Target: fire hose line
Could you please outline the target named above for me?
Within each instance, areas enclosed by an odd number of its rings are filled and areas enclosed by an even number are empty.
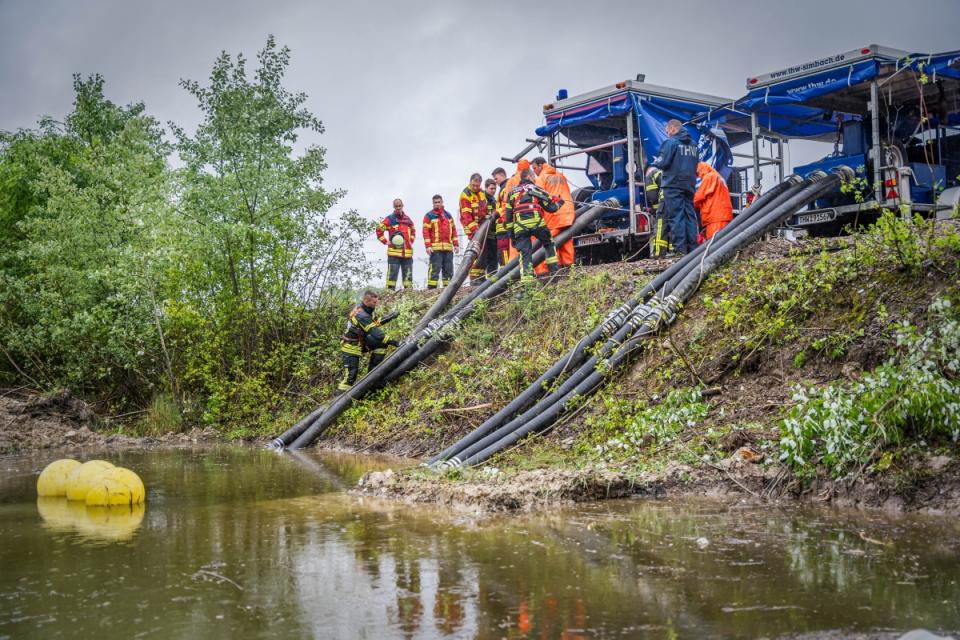
[[[705,260],[700,268],[691,272],[678,284],[674,294],[667,297],[661,309],[661,317],[654,323],[646,322],[640,330],[617,350],[603,366],[592,373],[564,396],[549,406],[541,403],[528,413],[535,417],[484,448],[448,462],[445,466],[475,465],[514,444],[531,432],[540,431],[554,422],[561,414],[579,403],[581,398],[591,392],[602,383],[603,378],[619,366],[642,342],[642,338],[652,334],[664,323],[671,322],[679,305],[691,295],[702,280],[703,272],[713,271],[745,246],[782,223],[799,208],[834,189],[842,179],[853,174],[843,167],[838,173],[809,185],[760,220],[743,233],[743,240],[728,245]]]
[[[679,306],[694,293],[705,276],[714,271],[743,248],[782,223],[802,207],[837,187],[842,180],[849,179],[853,174],[847,167],[841,167],[828,177],[820,174],[798,187],[791,188],[789,196],[756,218],[732,240],[714,246],[714,251],[693,265],[683,276],[671,281],[672,291],[667,292],[667,287],[653,300],[648,311],[634,315],[626,333],[633,333],[606,361],[581,367],[587,370],[587,376],[578,371],[576,385],[563,385],[562,389],[537,404],[514,421],[470,447],[464,449],[455,457],[438,465],[440,467],[478,464],[515,443],[530,433],[543,430],[601,384],[604,378],[622,364],[645,339],[673,320]],[[624,333],[621,329],[616,337],[620,338]]]
[[[505,291],[512,281],[520,278],[519,262],[516,268],[509,269],[505,275],[496,279],[481,294],[470,301],[471,305],[465,306],[458,310],[454,309],[445,316],[444,327],[456,327],[472,310],[472,302],[478,299],[490,299]],[[415,354],[411,355],[386,376],[384,383],[392,382],[406,373],[435,351],[445,342],[447,337],[443,331],[436,331],[420,348]],[[580,231],[608,207],[607,204],[617,202],[614,198],[603,202],[604,206],[591,206],[581,215],[575,221],[573,225],[555,237],[554,241],[555,245],[561,245]],[[541,248],[535,251],[532,256],[533,265],[540,264],[545,258],[545,251]]]
[[[480,254],[483,239],[495,220],[491,217],[482,224],[464,252],[464,258],[454,276],[453,283],[445,288],[444,296],[449,289],[450,293],[448,301],[462,284],[466,277],[474,260]],[[417,326],[406,343],[387,357],[372,371],[347,392],[336,399],[361,388],[365,389],[359,393],[365,393],[369,387],[369,383],[363,384],[366,379],[377,372],[384,373],[390,368],[403,360],[407,355],[415,350],[415,340],[424,334],[425,327]],[[306,430],[309,426],[323,415],[332,405],[324,405],[313,411],[299,421],[271,442],[273,448],[282,449],[291,443]],[[442,300],[438,300],[427,313],[435,315],[443,308],[438,304]],[[404,351],[404,355],[397,355]]]
[[[473,261],[464,259],[461,263],[461,268],[465,263],[468,267],[463,270],[462,274],[458,271],[451,284],[446,287],[440,296],[414,328],[413,334],[421,331],[443,311],[461,286],[469,270],[469,266]],[[505,277],[519,265],[519,257],[512,259],[497,271],[494,277],[485,281],[473,289],[450,310],[448,314],[453,313],[470,304],[495,282]],[[577,208],[575,212],[575,219],[579,218],[589,210],[599,205],[587,204]],[[479,231],[473,238],[487,237]],[[558,235],[558,239],[562,236]]]
[[[505,276],[484,283],[441,318],[431,320],[423,330],[405,342],[376,368],[359,381],[349,390],[340,395],[323,411],[318,409],[312,413],[315,417],[311,419],[305,418],[275,440],[273,445],[279,448],[286,446],[296,449],[308,446],[344,411],[355,401],[384,382],[394,380],[430,355],[441,343],[436,337],[448,324],[461,321],[472,312],[476,300],[491,297],[506,288],[510,281],[519,277],[519,269],[516,265],[511,268],[504,267],[500,272],[505,272]],[[572,226],[556,237],[555,242],[561,244],[579,232],[606,210],[600,207],[591,207],[577,218]],[[543,261],[546,255],[542,248],[533,254],[534,266]],[[616,199],[610,199],[601,204],[608,205],[617,205]],[[468,268],[473,259],[465,255],[464,264]]]
[[[505,422],[511,419],[516,413],[525,409],[547,390],[558,377],[583,365],[587,350],[602,337],[612,336],[623,324],[634,308],[651,297],[676,274],[690,267],[707,248],[701,244],[694,252],[675,263],[649,283],[635,296],[615,309],[586,336],[513,400],[469,434],[429,460],[426,464],[432,466],[458,455]],[[747,220],[752,219],[769,205],[774,205],[802,182],[799,177],[792,176],[753,202],[753,206],[738,216],[714,237],[718,239],[731,237]],[[613,344],[607,344],[600,357],[610,349]],[[596,361],[595,356],[586,366],[592,367]]]

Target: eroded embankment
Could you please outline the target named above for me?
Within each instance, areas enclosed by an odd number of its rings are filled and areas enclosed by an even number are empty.
[[[366,479],[360,490],[390,497],[491,509],[526,508],[548,502],[659,493],[734,495],[750,499],[801,499],[895,509],[923,509],[955,513],[960,503],[957,442],[951,437],[950,408],[899,404],[878,393],[911,394],[910,385],[870,391],[880,374],[910,375],[905,352],[925,348],[903,336],[928,336],[953,322],[951,314],[931,311],[937,299],[958,306],[958,236],[949,222],[922,238],[877,232],[850,239],[793,243],[778,239],[755,245],[707,281],[669,329],[650,341],[629,367],[544,435],[531,438],[488,462],[485,468],[436,476],[416,469]],[[372,395],[349,410],[327,436],[328,445],[426,458],[461,437],[509,401],[611,308],[650,277],[649,265],[579,268],[563,281],[537,285],[524,296],[502,296],[466,322],[447,350],[393,386]],[[817,425],[803,427],[801,452],[784,465],[785,418],[830,415],[833,405],[799,399],[827,392],[863,403],[866,436],[844,425],[833,434]],[[956,364],[948,358],[936,362],[938,381],[955,394]],[[932,425],[924,416],[935,409],[948,419]],[[936,348],[949,351],[957,346],[946,342]]]
[[[181,433],[166,433],[148,437],[140,437],[121,434],[114,428],[106,428],[87,404],[66,390],[49,394],[41,394],[14,389],[0,390],[0,454],[8,454],[31,450],[48,449],[74,450],[79,449],[97,450],[157,446],[191,446],[222,441],[222,436],[212,429],[194,429]]]

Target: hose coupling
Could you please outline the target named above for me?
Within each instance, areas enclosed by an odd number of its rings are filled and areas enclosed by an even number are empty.
[[[623,324],[625,314],[622,308],[618,308],[608,314],[601,323],[603,336],[607,336],[615,332],[617,328]]]
[[[848,166],[844,165],[839,165],[832,170],[832,173],[839,175],[841,179],[844,183],[848,183],[854,180],[856,176],[855,171]]]

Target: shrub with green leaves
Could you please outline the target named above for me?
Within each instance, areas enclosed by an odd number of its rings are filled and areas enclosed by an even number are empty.
[[[695,426],[705,418],[709,407],[703,400],[700,387],[691,387],[670,390],[658,404],[650,406],[643,402],[619,402],[614,399],[614,406],[608,406],[608,410],[603,419],[607,431],[616,434],[604,443],[596,446],[597,453],[608,459],[637,454],[652,443],[663,444],[671,442],[685,429]]]
[[[960,439],[960,325],[960,316],[954,303],[942,297],[929,306],[930,324],[923,332],[903,322],[895,328],[896,355],[856,382],[834,384],[819,388],[796,387],[793,399],[796,404],[781,423],[780,457],[801,476],[812,475],[819,463],[836,478],[851,470],[871,463],[884,448],[910,439],[943,438]]]

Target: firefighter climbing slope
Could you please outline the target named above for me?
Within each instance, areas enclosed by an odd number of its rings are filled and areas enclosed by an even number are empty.
[[[379,295],[368,289],[363,295],[361,302],[349,314],[345,331],[341,338],[341,350],[344,372],[337,390],[345,391],[351,388],[357,379],[362,353],[369,352],[368,372],[374,369],[384,358],[388,346],[400,346],[399,341],[391,337],[383,331],[382,326],[397,317],[397,311],[380,319],[375,319],[375,311],[379,303]]]
[[[521,281],[533,280],[534,275],[532,261],[533,246],[532,241],[535,237],[544,249],[546,254],[545,263],[550,274],[558,270],[558,262],[556,251],[543,214],[556,212],[565,202],[559,198],[551,199],[549,194],[534,184],[534,172],[530,169],[524,169],[520,175],[520,183],[509,194],[506,201],[505,214],[506,224],[514,246],[520,254]]]

